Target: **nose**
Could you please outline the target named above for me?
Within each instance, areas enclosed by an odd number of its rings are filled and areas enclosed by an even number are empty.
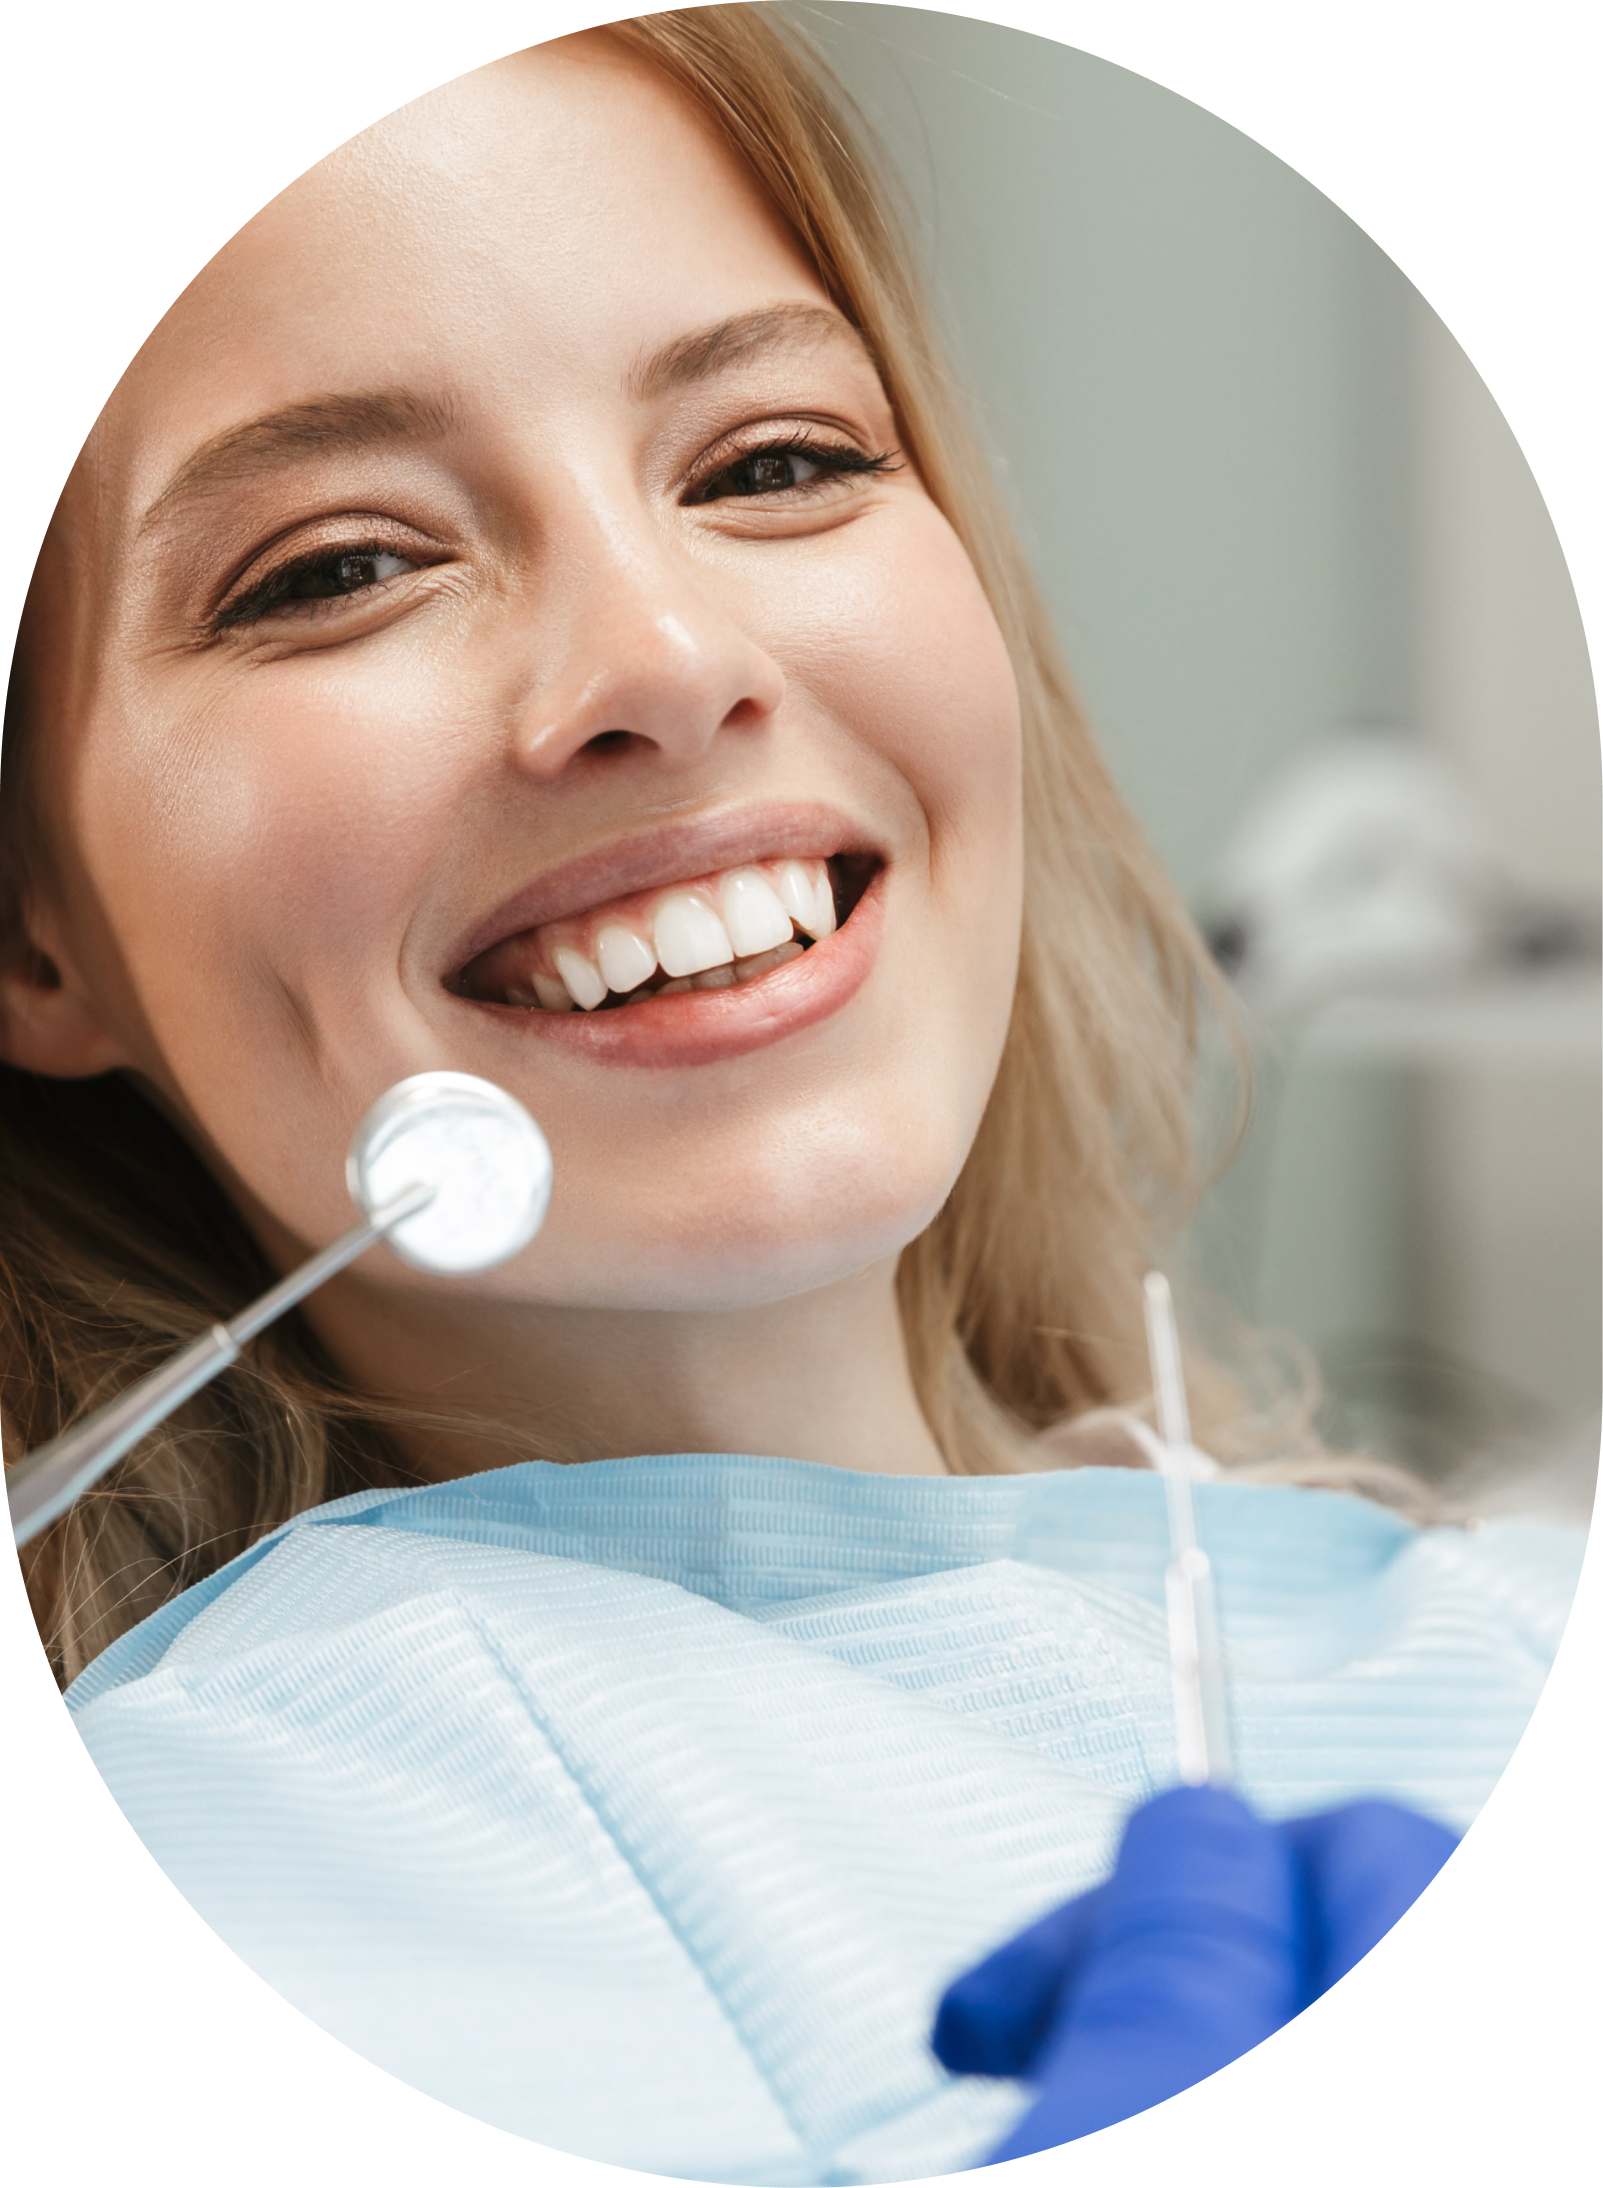
[[[623,540],[593,537],[586,552],[566,554],[553,610],[538,619],[538,661],[513,726],[514,759],[522,772],[540,781],[555,780],[582,753],[609,754],[648,748],[677,768],[694,765],[721,735],[757,730],[777,712],[786,686],[783,672],[693,569],[686,569],[664,542],[650,536]]]

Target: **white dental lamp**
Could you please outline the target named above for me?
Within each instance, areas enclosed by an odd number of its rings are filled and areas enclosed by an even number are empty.
[[[347,1158],[347,1186],[365,1219],[224,1324],[217,1324],[121,1395],[20,1462],[6,1479],[10,1514],[18,1548],[43,1531],[154,1427],[238,1358],[249,1341],[380,1239],[415,1269],[459,1276],[495,1267],[523,1249],[539,1231],[549,1206],[553,1164],[545,1136],[525,1109],[499,1086],[465,1074],[437,1070],[411,1077],[390,1088],[362,1119]]]

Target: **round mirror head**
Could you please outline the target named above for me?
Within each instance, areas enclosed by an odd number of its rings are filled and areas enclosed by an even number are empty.
[[[411,1077],[390,1088],[364,1117],[347,1156],[347,1181],[353,1199],[371,1217],[416,1183],[432,1187],[433,1199],[386,1234],[389,1247],[411,1266],[443,1274],[464,1274],[489,1269],[512,1258],[533,1239],[547,1215],[554,1167],[546,1139],[532,1117],[513,1097],[485,1079],[438,1070]]]

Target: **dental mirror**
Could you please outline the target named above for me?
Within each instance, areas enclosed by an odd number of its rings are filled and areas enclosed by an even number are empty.
[[[380,1098],[358,1128],[347,1160],[346,1175],[351,1198],[374,1219],[412,1185],[428,1185],[432,1195],[424,1206],[387,1228],[386,1243],[399,1258],[417,1268],[448,1275],[473,1273],[499,1265],[523,1249],[539,1231],[549,1205],[553,1166],[547,1142],[531,1116],[514,1098],[490,1082],[460,1073],[436,1070],[401,1081]]]
[[[389,1089],[361,1121],[347,1159],[347,1185],[365,1219],[224,1324],[218,1324],[102,1408],[29,1455],[7,1474],[7,1496],[17,1547],[36,1537],[161,1421],[236,1360],[251,1339],[383,1237],[399,1258],[416,1268],[450,1276],[494,1268],[522,1250],[537,1235],[549,1206],[553,1169],[548,1143],[531,1115],[505,1090],[470,1075],[443,1071],[418,1074]]]

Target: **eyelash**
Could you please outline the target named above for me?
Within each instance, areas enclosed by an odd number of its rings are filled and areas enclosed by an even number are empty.
[[[282,608],[296,615],[332,611],[363,593],[380,590],[393,579],[381,578],[345,592],[293,601],[286,597],[295,580],[340,562],[375,561],[386,556],[399,560],[412,559],[388,543],[370,540],[332,546],[287,562],[238,600],[224,605],[213,618],[213,629],[224,630],[255,622]]]
[[[705,506],[717,499],[768,500],[780,495],[795,499],[824,490],[841,477],[885,474],[900,467],[893,450],[873,455],[850,445],[822,440],[807,431],[798,431],[781,439],[762,441],[724,462],[689,489],[684,506]],[[376,540],[332,546],[286,563],[241,598],[222,607],[211,620],[216,631],[239,628],[279,612],[300,615],[334,612],[364,594],[381,590],[394,578],[381,578],[347,591],[295,602],[286,597],[295,580],[341,561],[376,560],[385,556],[408,560],[397,548]],[[709,491],[741,468],[763,459],[796,457],[816,467],[816,476],[787,486],[756,488],[747,494],[716,495]]]
[[[839,477],[884,474],[900,467],[893,450],[873,455],[851,445],[822,440],[804,429],[780,439],[762,441],[726,461],[691,488],[685,502],[690,506],[703,506],[714,497],[707,490],[742,466],[767,458],[796,456],[816,466],[820,476],[785,488],[770,489],[728,498],[762,499],[772,492],[802,495],[821,490]]]

